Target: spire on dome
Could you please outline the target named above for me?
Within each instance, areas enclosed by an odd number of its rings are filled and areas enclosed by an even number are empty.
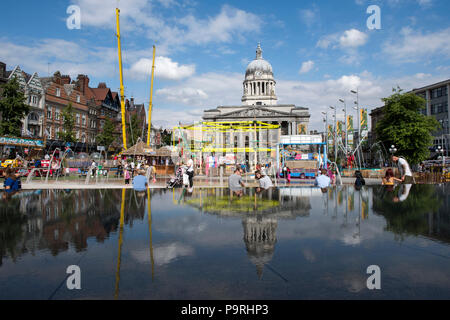
[[[259,42],[258,44],[256,54],[256,59],[258,60],[262,59],[262,50]]]

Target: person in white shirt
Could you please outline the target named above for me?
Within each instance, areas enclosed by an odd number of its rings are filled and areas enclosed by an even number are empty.
[[[190,156],[192,157],[188,160],[187,165],[188,169],[187,170],[187,174],[189,177],[189,188],[192,188],[193,186],[194,167],[194,162],[192,158],[194,157]]]
[[[271,180],[267,175],[263,175],[260,171],[256,171],[255,173],[255,177],[258,181],[261,189],[267,190],[272,187],[273,187],[273,184]]]
[[[321,175],[316,178],[315,182],[315,186],[320,187],[318,188],[324,189],[330,187],[331,180],[327,175],[327,171],[324,169],[321,170]]]
[[[414,180],[412,172],[410,167],[407,161],[403,158],[392,155],[391,160],[395,163],[397,163],[401,173],[401,180],[406,184],[413,184]]]

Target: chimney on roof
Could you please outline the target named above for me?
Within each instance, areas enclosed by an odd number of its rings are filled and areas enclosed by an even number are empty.
[[[0,61],[0,78],[6,78],[6,64]]]
[[[89,86],[89,78],[87,75],[83,75],[79,74],[77,78],[77,89],[83,93],[84,94],[86,93],[87,89]]]
[[[107,88],[107,87],[105,82],[100,82],[98,86],[98,88]]]
[[[133,108],[134,108],[134,100],[133,96],[130,100],[130,107]]]
[[[60,71],[56,71],[53,76],[53,82],[58,83],[56,84],[61,84],[61,75]]]
[[[61,78],[61,84],[69,84],[71,83],[71,79],[69,75],[62,75]]]

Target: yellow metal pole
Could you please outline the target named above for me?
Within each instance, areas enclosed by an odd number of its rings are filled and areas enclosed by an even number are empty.
[[[123,150],[127,150],[126,130],[125,119],[126,116],[125,111],[124,91],[123,78],[122,58],[121,49],[121,41],[120,30],[119,17],[120,9],[116,8],[117,33],[118,43],[119,68],[120,76],[120,88],[121,102],[122,124],[123,146]]]
[[[152,105],[153,91],[154,74],[155,68],[155,54],[156,48],[154,44],[153,49],[153,60],[152,67],[151,84],[151,88],[150,99],[148,115],[148,132],[147,145],[150,146],[151,126]]]
[[[152,236],[152,224],[151,205],[151,201],[150,190],[151,189],[147,188],[147,196],[148,216],[149,231],[150,239],[150,255],[152,270],[152,282],[154,279],[154,257],[153,253]]]
[[[125,190],[124,188],[122,189],[121,206],[120,220],[119,231],[119,235],[118,256],[116,274],[115,293],[115,297],[116,301],[118,299],[119,291],[120,273],[121,259],[121,252],[123,241],[124,218],[125,193]]]

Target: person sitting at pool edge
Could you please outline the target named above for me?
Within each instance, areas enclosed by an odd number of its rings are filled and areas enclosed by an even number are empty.
[[[327,171],[324,169],[321,170],[321,175],[316,178],[315,182],[315,186],[316,186],[322,189],[330,187],[331,180],[327,175]]]
[[[232,191],[237,190],[238,190],[245,187],[244,183],[242,181],[241,170],[240,168],[236,168],[234,172],[229,178],[229,187]]]
[[[267,175],[263,175],[260,171],[256,171],[255,174],[255,179],[258,180],[261,189],[267,190],[272,187],[273,187],[273,184],[271,180]]]
[[[395,178],[394,173],[392,169],[388,169],[386,172],[385,176],[382,180],[382,185],[389,186],[394,186],[395,184],[395,182],[402,182],[402,180]]]
[[[6,191],[7,192],[14,192],[20,190],[21,190],[21,182],[18,174],[14,174],[14,173],[9,167],[6,171],[5,175],[4,188]]]
[[[148,182],[146,177],[145,176],[145,171],[141,170],[139,170],[137,175],[134,177],[132,182],[134,190],[139,191],[144,191],[146,190],[148,186]]]

